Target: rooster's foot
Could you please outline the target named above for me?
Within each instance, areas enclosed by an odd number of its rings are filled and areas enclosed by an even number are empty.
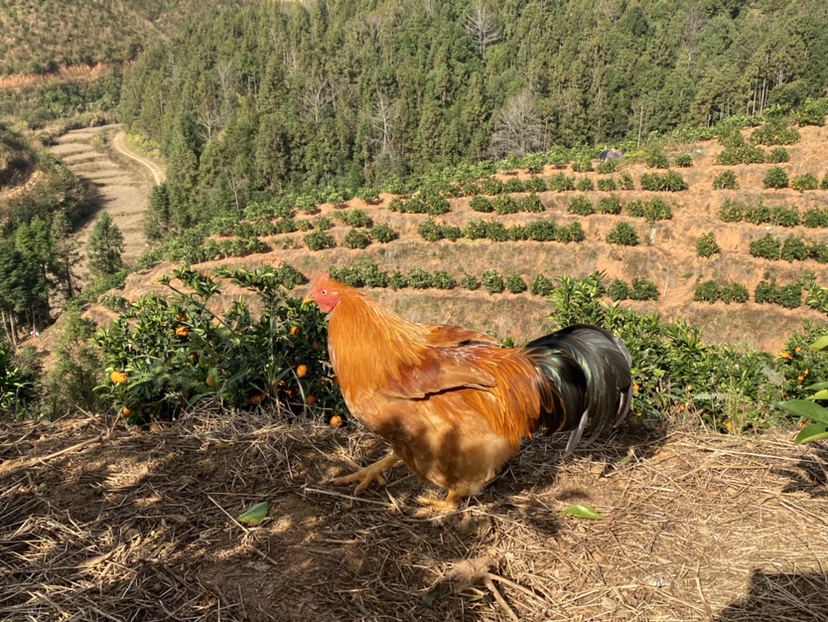
[[[418,502],[425,506],[416,512],[416,516],[420,518],[428,517],[432,511],[445,512],[455,511],[459,508],[462,500],[462,495],[453,490],[449,490],[446,500],[433,499],[424,497],[417,497]]]
[[[369,466],[361,469],[353,474],[332,479],[330,483],[336,485],[345,485],[357,482],[359,483],[354,492],[356,494],[360,493],[368,487],[372,482],[376,481],[379,486],[384,486],[386,481],[382,474],[401,460],[397,455],[392,452],[391,454]]]

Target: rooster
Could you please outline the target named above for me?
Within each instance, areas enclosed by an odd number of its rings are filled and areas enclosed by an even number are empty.
[[[330,313],[328,343],[330,359],[347,406],[356,419],[389,442],[393,451],[380,461],[353,474],[333,480],[334,484],[358,483],[357,494],[373,482],[384,485],[383,473],[401,460],[422,479],[449,491],[445,501],[418,497],[425,510],[456,510],[464,497],[477,494],[494,477],[505,462],[518,452],[521,440],[543,427],[548,433],[571,432],[565,456],[579,443],[589,420],[592,440],[609,426],[619,424],[629,412],[632,389],[629,351],[618,338],[598,326],[574,325],[535,340],[521,348],[503,348],[489,335],[456,326],[411,323],[357,290],[321,274],[314,282],[305,302],[315,302],[323,312]]]

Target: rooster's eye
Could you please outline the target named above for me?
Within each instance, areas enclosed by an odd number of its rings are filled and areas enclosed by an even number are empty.
[[[327,295],[327,291],[328,290],[324,289],[320,291],[322,295]]]

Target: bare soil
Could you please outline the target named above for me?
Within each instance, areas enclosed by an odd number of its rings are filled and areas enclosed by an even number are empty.
[[[50,151],[65,162],[71,171],[92,187],[99,211],[76,233],[81,248],[84,252],[97,215],[102,210],[107,211],[124,236],[124,247],[123,260],[128,266],[147,250],[146,240],[143,233],[143,215],[146,209],[149,190],[163,180],[163,171],[154,163],[142,157],[127,151],[124,145],[123,132],[117,124],[70,131],[59,137]]]
[[[534,440],[511,462],[507,471],[460,511],[423,520],[415,518],[416,494],[438,495],[399,466],[391,472],[389,486],[354,497],[350,488],[333,488],[325,480],[383,455],[383,445],[365,432],[249,414],[229,418],[201,412],[153,433],[130,432],[98,418],[75,419],[50,426],[37,423],[0,425],[0,618],[11,620],[434,620],[598,620],[767,622],[828,620],[828,452],[821,446],[795,447],[788,436],[738,437],[633,426],[628,434],[561,460],[563,443],[545,437]],[[259,527],[244,527],[233,519],[261,500],[269,502],[269,517]],[[560,514],[575,504],[589,504],[604,517],[594,522]]]

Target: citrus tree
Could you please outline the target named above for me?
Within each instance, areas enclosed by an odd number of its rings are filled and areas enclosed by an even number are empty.
[[[797,399],[780,402],[779,406],[792,413],[803,417],[812,421],[812,423],[801,428],[795,440],[796,444],[801,444],[824,439],[828,439],[828,410],[816,401],[828,400],[828,381],[821,381],[808,386],[807,389],[815,392],[806,399]],[[828,336],[823,336],[808,347],[815,352],[825,352],[828,348]]]

